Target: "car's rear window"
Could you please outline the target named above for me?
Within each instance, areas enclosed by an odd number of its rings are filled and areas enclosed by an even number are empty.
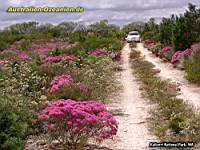
[[[135,32],[133,33],[129,33],[129,35],[139,35],[139,33]]]

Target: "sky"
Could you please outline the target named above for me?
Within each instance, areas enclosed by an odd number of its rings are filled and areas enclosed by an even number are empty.
[[[32,21],[37,21],[41,23],[47,23],[58,24],[65,21],[82,21],[88,24],[94,23],[94,22],[105,19],[112,23],[116,24],[120,26],[133,22],[146,22],[149,18],[154,17],[158,22],[164,17],[168,17],[172,14],[180,14],[184,12],[188,5],[188,3],[193,3],[200,7],[200,0],[0,0],[0,30],[12,24],[23,22]],[[54,7],[84,7],[85,12],[81,13],[7,13],[6,11],[8,7],[32,7],[30,6],[39,7],[47,7],[45,6]]]

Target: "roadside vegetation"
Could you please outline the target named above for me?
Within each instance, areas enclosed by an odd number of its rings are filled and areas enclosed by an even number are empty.
[[[180,69],[185,70],[186,74],[186,78],[193,83],[200,84],[200,79],[199,77],[200,73],[198,63],[196,60],[199,60],[199,56],[198,52],[200,48],[200,9],[196,6],[192,4],[189,4],[188,8],[183,15],[177,16],[172,14],[170,18],[163,18],[159,24],[156,23],[154,18],[152,18],[146,23],[135,23],[127,25],[122,29],[126,32],[129,30],[137,30],[141,32],[142,37],[145,47],[158,57],[159,57],[164,61],[172,63],[174,67]],[[194,62],[197,63],[195,66]]]
[[[121,59],[121,51],[123,44],[120,37],[124,36],[117,26],[108,24],[107,21],[101,21],[88,27],[75,23],[61,23],[57,27],[49,24],[43,25],[33,22],[12,25],[0,34],[0,106],[0,149],[9,150],[20,150],[24,149],[26,141],[29,139],[29,135],[36,136],[40,136],[40,134],[48,134],[50,139],[43,139],[50,141],[49,146],[54,139],[59,140],[61,146],[67,149],[81,149],[88,144],[89,139],[100,142],[108,138],[112,138],[117,132],[117,123],[114,117],[109,113],[104,105],[108,100],[108,96],[112,93],[117,91],[117,86],[115,78],[115,73],[118,63]]]
[[[168,83],[168,81],[164,81],[160,79],[157,75],[159,72],[151,63],[146,61],[138,55],[138,52],[133,49],[130,56],[134,75],[142,82],[141,89],[143,92],[143,96],[150,100],[156,105],[152,108],[151,113],[151,118],[149,123],[151,128],[157,137],[162,141],[167,142],[165,141],[171,142],[171,141],[175,142],[184,141],[192,141],[196,143],[200,143],[200,122],[199,124],[200,115],[194,108],[186,103],[181,99],[176,98],[177,93],[178,89],[174,83]]]

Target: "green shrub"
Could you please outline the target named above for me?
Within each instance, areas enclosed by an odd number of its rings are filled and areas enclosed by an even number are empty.
[[[0,53],[0,59],[5,59],[11,57],[16,56],[16,52],[12,51],[4,51]]]
[[[39,76],[36,72],[32,71],[30,66],[26,63],[22,64],[16,62],[11,65],[1,70],[4,73],[0,75],[0,149],[9,150],[24,150],[24,144],[26,139],[29,134],[33,134],[37,132],[36,117],[36,113],[38,109],[42,106],[38,100],[41,95],[41,88],[44,87],[46,79]]]
[[[81,101],[90,99],[91,92],[89,92],[91,91],[83,92],[79,89],[74,87],[73,85],[69,85],[69,86],[64,87],[59,90],[58,92],[54,93],[48,93],[47,95],[49,100],[50,99],[67,99],[67,98],[75,100],[79,100]]]
[[[17,94],[21,94],[25,96],[29,96],[32,99],[37,99],[41,94],[41,89],[47,85],[49,80],[47,76],[45,75],[41,75],[35,70],[34,69],[32,64],[30,63],[24,63],[14,62],[4,70],[7,74],[7,75],[4,81],[4,84],[2,84],[2,88],[3,88],[2,92],[4,91],[7,93]],[[0,93],[1,95],[1,91]]]
[[[23,38],[20,42],[20,49],[24,51],[29,49],[31,45],[31,44],[30,40],[24,39]]]
[[[77,42],[81,42],[85,41],[88,36],[87,34],[89,34],[87,32],[83,31],[77,31],[72,33],[71,33],[68,38],[68,41],[71,43]]]
[[[171,18],[163,18],[163,19],[159,27],[159,38],[160,42],[165,44],[166,45],[171,45],[172,39],[171,40],[172,36],[172,28],[174,23],[174,19],[173,17]]]
[[[56,49],[56,50],[48,53],[48,56],[58,56],[62,54],[62,51],[58,49]]]
[[[159,43],[158,43],[154,45],[153,46],[150,50],[153,52],[151,53],[158,55],[160,50],[161,50],[161,46],[163,46]]]
[[[200,35],[199,35],[196,40],[198,42],[200,42]]]
[[[198,50],[193,56],[193,57],[185,61],[184,66],[186,73],[186,78],[190,81],[194,83],[200,84],[200,50]]]
[[[0,51],[1,51],[7,48],[8,46],[8,44],[4,41],[0,39]]]
[[[159,36],[158,38],[158,34],[152,31],[148,31],[148,32],[143,33],[142,38],[144,40],[150,39],[151,40],[155,43],[158,42]]]
[[[23,150],[24,145],[26,137],[30,134],[32,133],[33,135],[34,121],[34,116],[32,112],[32,108],[30,109],[28,102],[30,102],[27,97],[25,97],[18,95],[11,95],[7,94],[5,95],[1,95],[0,100],[0,149],[9,150]]]
[[[24,129],[26,132],[26,124],[22,124],[24,123],[20,121],[22,120],[19,120],[19,116],[10,110],[12,110],[12,104],[5,103],[4,100],[1,100],[0,103],[0,142],[0,149],[5,149],[9,150],[16,149],[20,149],[22,150],[23,141],[20,137],[24,135]]]
[[[187,26],[187,19],[181,16],[182,17],[177,17],[175,22],[172,28],[172,33],[173,31],[172,38],[172,45],[174,50],[176,51],[180,50],[184,50],[188,48],[189,48],[193,41],[194,41],[193,36],[191,33],[191,30],[189,26]]]
[[[89,89],[89,91],[91,91],[89,99],[94,99],[101,100],[105,101],[105,100],[111,93],[116,92],[116,82],[114,74],[114,69],[116,65],[112,60],[112,59],[105,57],[100,57],[96,59],[91,60],[93,59],[88,60],[89,62],[82,68],[80,73],[78,77],[79,80],[86,85]]]
[[[80,47],[81,49],[87,51],[85,52],[89,52],[97,48],[106,48],[108,50],[116,51],[120,51],[122,47],[118,39],[110,38],[95,37],[92,37],[88,38],[83,42],[80,43]]]

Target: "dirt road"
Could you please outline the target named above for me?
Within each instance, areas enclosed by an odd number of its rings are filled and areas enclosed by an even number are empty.
[[[122,53],[123,61],[122,66],[123,70],[119,76],[119,81],[120,81],[123,88],[121,94],[117,97],[113,98],[113,102],[109,107],[110,110],[121,112],[121,114],[117,116],[116,115],[118,122],[119,120],[119,130],[117,136],[114,140],[115,141],[107,141],[108,146],[114,150],[146,150],[148,149],[148,145],[150,141],[155,141],[156,139],[148,130],[147,124],[147,120],[149,116],[148,111],[151,106],[147,101],[142,98],[139,89],[139,84],[138,82],[132,74],[133,70],[132,71],[131,65],[129,61],[129,55],[131,51],[128,44],[123,48]]]
[[[184,76],[185,76],[184,71],[179,70],[175,68],[173,68],[172,64],[164,62],[162,62],[162,60],[158,58],[145,48],[144,48],[142,43],[139,43],[137,46],[137,50],[139,50],[144,57],[145,55],[145,59],[150,62],[154,64],[156,68],[160,69],[161,71],[159,74],[160,78],[165,80],[169,80],[173,82],[177,82],[180,84],[180,88],[181,88],[180,94],[178,97],[184,100],[190,104],[196,107],[196,108],[200,108],[200,88],[195,85],[192,84],[187,81]]]

